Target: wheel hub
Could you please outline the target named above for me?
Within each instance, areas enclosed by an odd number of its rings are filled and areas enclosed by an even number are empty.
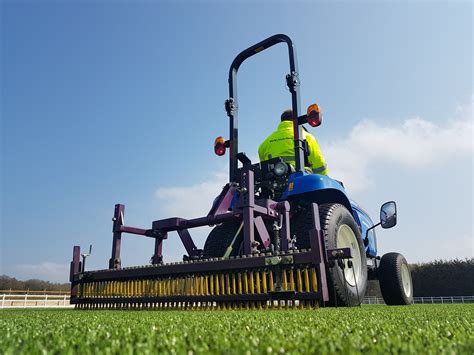
[[[405,293],[406,297],[411,297],[412,291],[412,284],[411,277],[410,273],[406,264],[402,264],[401,269],[401,276],[404,293]]]
[[[337,248],[350,248],[352,255],[352,268],[348,268],[348,261],[346,258],[344,261],[345,266],[344,271],[345,280],[349,285],[354,286],[359,283],[361,277],[362,265],[362,257],[360,251],[359,245],[356,237],[352,229],[346,224],[342,224],[338,229],[336,242]]]

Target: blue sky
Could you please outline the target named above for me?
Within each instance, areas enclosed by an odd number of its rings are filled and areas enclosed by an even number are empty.
[[[1,1],[1,181],[0,273],[23,278],[34,277],[66,282],[73,244],[95,245],[88,265],[92,268],[106,268],[111,246],[111,219],[115,202],[126,204],[126,224],[148,228],[153,220],[174,215],[193,217],[204,214],[226,180],[226,159],[214,156],[212,146],[215,136],[227,134],[227,119],[222,105],[227,97],[227,77],[229,65],[238,52],[274,33],[285,33],[294,39],[298,53],[303,107],[317,101],[326,115],[322,126],[313,130],[328,161],[330,175],[344,181],[352,197],[366,207],[376,220],[380,203],[393,199],[399,203],[399,226],[378,233],[380,252],[400,251],[411,261],[473,256],[473,239],[472,2],[387,2],[153,1],[141,2],[121,1]],[[241,126],[241,149],[256,158],[258,145],[277,125],[280,112],[291,105],[284,79],[288,69],[284,46],[277,46],[245,63],[238,74]],[[133,235],[123,237],[123,264],[140,265],[148,262],[154,242]],[[165,245],[166,260],[177,260],[184,252],[173,234]],[[196,232],[197,243],[203,245],[207,229]]]

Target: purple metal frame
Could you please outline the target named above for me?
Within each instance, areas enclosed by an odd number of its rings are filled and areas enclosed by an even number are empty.
[[[320,287],[317,292],[306,293],[302,294],[297,292],[290,295],[240,295],[187,297],[181,296],[170,298],[170,301],[194,302],[197,298],[202,301],[210,300],[219,301],[269,300],[273,297],[288,297],[294,299],[318,299],[324,302],[328,301],[329,297],[326,274],[326,267],[328,260],[350,257],[350,250],[346,248],[325,251],[325,244],[320,225],[318,206],[314,202],[311,206],[312,211],[313,227],[309,232],[311,247],[310,251],[298,251],[290,249],[289,206],[288,202],[277,202],[270,200],[241,199],[235,208],[233,212],[227,212],[230,206],[230,200],[227,192],[221,195],[213,214],[204,217],[188,220],[180,218],[171,218],[155,221],[152,229],[143,229],[124,226],[124,205],[115,205],[111,267],[107,270],[81,272],[80,248],[75,246],[73,252],[73,260],[71,264],[71,304],[85,304],[90,303],[117,304],[129,302],[139,303],[160,302],[166,302],[165,298],[161,297],[138,300],[124,297],[108,298],[90,300],[78,298],[78,284],[82,282],[105,281],[121,279],[142,279],[158,277],[170,274],[174,275],[194,273],[218,272],[224,270],[250,269],[255,268],[259,269],[267,267],[268,258],[277,255],[292,255],[292,265],[313,265],[316,269],[318,280]],[[281,217],[283,221],[280,235],[282,250],[274,254],[268,252],[257,256],[215,260],[192,260],[164,265],[162,261],[162,245],[168,231],[178,231],[182,241],[188,251],[196,253],[197,249],[187,229],[213,223],[235,219],[241,221],[246,212],[251,226],[255,225],[259,235],[264,235],[264,247],[267,242],[268,232],[263,222],[263,218],[269,218],[275,220]],[[120,247],[121,233],[130,233],[155,238],[155,250],[152,260],[153,267],[145,267],[120,269]],[[253,171],[248,176],[248,182],[253,184]],[[244,240],[250,236],[244,232]],[[265,227],[265,232],[258,230]],[[250,228],[245,228],[248,234]],[[111,274],[110,269],[116,269]]]
[[[255,268],[264,268],[268,266],[267,261],[275,255],[292,255],[293,265],[312,265],[316,268],[319,290],[308,294],[279,295],[278,297],[291,297],[297,299],[319,299],[324,303],[329,300],[326,271],[328,260],[350,258],[351,254],[348,248],[326,250],[324,238],[320,227],[318,204],[311,204],[313,227],[309,232],[311,251],[297,251],[292,249],[290,234],[290,204],[286,201],[277,202],[270,199],[255,200],[254,187],[254,171],[248,170],[242,173],[242,182],[237,202],[231,207],[237,187],[234,183],[227,184],[215,202],[213,207],[207,216],[193,219],[171,218],[154,221],[151,229],[143,229],[124,225],[125,205],[116,204],[113,221],[113,231],[112,254],[109,264],[109,270],[81,272],[80,251],[78,246],[74,247],[71,265],[71,303],[115,303],[128,302],[125,298],[104,299],[96,300],[78,299],[78,286],[79,282],[104,281],[119,279],[140,279],[170,274],[181,274]],[[244,221],[243,235],[244,257],[221,260],[201,260],[201,250],[196,247],[187,229],[207,225],[212,225],[232,221]],[[122,233],[140,235],[156,239],[154,253],[151,260],[152,267],[129,268],[121,269],[120,250]],[[184,262],[164,265],[162,251],[163,241],[171,230],[177,232],[188,254]],[[279,237],[280,250],[270,253],[271,239],[264,220],[277,221],[281,222]],[[231,295],[226,296],[213,296],[209,298],[216,301],[223,300],[261,300],[270,299],[276,295]],[[255,256],[255,237],[258,237],[265,250]],[[162,297],[156,300],[149,299],[133,302],[165,302]],[[196,298],[181,297],[183,302],[196,300]]]
[[[80,250],[80,246],[74,246],[73,249],[73,259],[71,263],[70,264],[70,271],[71,293],[71,298],[76,298],[78,294],[78,284],[75,282],[76,276],[80,274],[81,270],[81,264],[80,257],[81,255]]]
[[[307,264],[315,266],[320,287],[317,293],[290,295],[298,299],[319,299],[324,303],[329,300],[326,271],[328,260],[350,258],[351,254],[348,248],[326,250],[324,238],[320,227],[318,204],[311,204],[313,227],[309,232],[311,251],[300,251],[292,250],[290,234],[290,204],[286,201],[277,202],[270,199],[255,200],[254,185],[254,171],[248,170],[242,173],[242,181],[237,202],[231,207],[237,188],[237,184],[231,183],[226,185],[207,216],[193,219],[171,218],[154,221],[151,229],[143,229],[124,225],[125,205],[117,204],[114,211],[112,253],[109,264],[109,270],[85,272],[81,272],[80,251],[78,246],[74,247],[71,265],[71,303],[115,303],[128,302],[123,298],[113,299],[78,300],[78,283],[83,282],[154,277],[169,274],[191,273],[267,267],[267,259],[275,255],[293,255],[293,265]],[[224,260],[201,260],[201,250],[197,248],[188,230],[190,228],[232,221],[244,221],[243,235],[244,257]],[[126,233],[155,238],[155,247],[151,262],[155,267],[129,268],[121,269],[120,254],[122,233]],[[163,264],[162,245],[170,231],[176,230],[189,256],[182,263]],[[279,237],[280,250],[270,253],[271,237],[263,220],[277,221],[281,222]],[[230,295],[228,296],[213,296],[212,300],[249,300],[249,295]],[[255,256],[255,237],[258,237],[266,251]],[[272,295],[251,295],[257,300],[271,299]],[[143,300],[138,302],[148,302],[163,301],[163,297],[158,300]],[[192,301],[193,299],[185,298],[181,301]]]
[[[319,209],[317,203],[311,203],[311,212],[313,225],[313,229],[309,231],[309,236],[312,255],[312,260],[313,264],[317,266],[317,275],[321,285],[322,301],[325,302],[329,301],[329,297],[326,273],[326,267],[325,267],[327,260],[326,253],[323,253],[326,249],[324,237],[322,233],[320,224],[319,215]]]
[[[248,170],[242,174],[242,181],[240,195],[235,207],[229,212],[238,184],[231,183],[227,184],[217,199],[213,207],[207,216],[193,219],[185,219],[177,217],[153,221],[151,229],[143,229],[124,225],[125,206],[120,204],[115,205],[113,221],[113,230],[112,253],[109,263],[109,269],[121,269],[121,263],[120,254],[122,233],[127,233],[155,238],[155,250],[152,259],[152,264],[158,264],[162,262],[162,248],[163,240],[167,238],[167,233],[171,231],[177,232],[190,259],[195,259],[201,257],[201,250],[197,248],[188,230],[190,228],[217,224],[234,220],[244,220],[243,232],[244,236],[243,250],[245,255],[253,255],[255,250],[255,228],[258,237],[265,250],[269,250],[271,243],[270,235],[264,223],[264,219],[278,220],[282,215],[281,251],[288,251],[290,241],[289,218],[289,211],[290,207],[288,202],[278,202],[268,199],[256,201],[254,189],[255,183],[253,170]]]

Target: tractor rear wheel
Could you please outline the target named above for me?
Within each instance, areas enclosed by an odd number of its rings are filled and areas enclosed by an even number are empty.
[[[222,257],[225,253],[227,249],[232,242],[240,226],[240,222],[226,222],[228,223],[223,223],[213,228],[206,240],[203,250],[203,257],[205,258]],[[239,234],[234,242],[233,249],[230,256],[235,256],[239,255],[239,250],[241,246],[242,242],[243,234],[241,230]]]
[[[234,239],[237,232],[240,227],[241,221],[233,221],[220,224],[213,228],[206,240],[203,250],[203,258],[221,257],[223,256]],[[237,256],[242,254],[243,248],[243,229],[241,229],[233,244],[233,248],[231,254],[228,256]],[[272,234],[272,222],[264,221],[266,227],[268,232]],[[258,232],[255,227],[255,238],[258,242]],[[261,244],[259,250],[262,252],[267,251]]]
[[[413,303],[413,288],[411,274],[406,259],[399,253],[392,252],[383,255],[377,272],[380,284],[380,287],[384,301],[388,305],[408,305]]]
[[[345,206],[338,204],[323,204],[319,206],[319,216],[323,235],[325,239],[326,249],[345,248],[350,248],[353,258],[349,260],[341,260],[340,266],[336,261],[332,266],[328,265],[327,269],[328,287],[330,298],[329,305],[354,306],[360,304],[365,294],[367,286],[367,261],[364,247],[359,228],[352,215]],[[296,244],[299,249],[310,249],[309,230],[313,228],[312,215],[310,209],[305,209],[292,219],[291,228],[291,233],[296,236]]]

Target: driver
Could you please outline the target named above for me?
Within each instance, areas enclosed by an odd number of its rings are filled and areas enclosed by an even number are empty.
[[[263,161],[274,158],[281,157],[286,163],[295,165],[294,141],[293,124],[293,113],[290,108],[282,113],[281,118],[281,122],[278,127],[277,130],[268,136],[260,146],[258,150],[260,161]],[[327,175],[327,166],[316,139],[303,126],[303,139],[307,141],[309,149],[309,154],[308,159],[310,165],[305,168],[315,174]]]

